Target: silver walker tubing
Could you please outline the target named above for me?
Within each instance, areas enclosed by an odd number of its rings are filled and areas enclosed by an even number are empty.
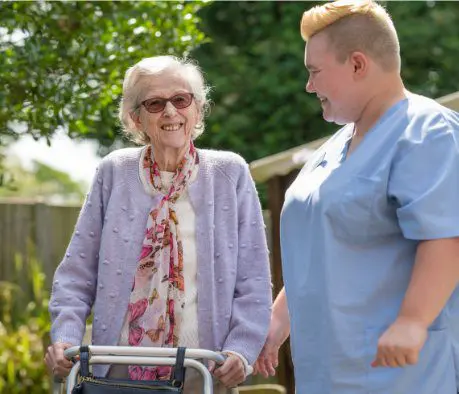
[[[62,390],[64,381],[65,380],[54,376],[53,378],[52,389],[52,394],[62,394]]]
[[[138,356],[161,357],[176,357],[177,352],[177,348],[166,348],[144,347],[118,346],[93,346],[88,346],[90,355],[95,355]],[[186,348],[185,358],[214,360],[217,364],[221,364],[225,361],[226,357],[219,353],[204,349],[198,349]],[[80,346],[74,346],[67,349],[64,352],[65,357],[69,359],[79,354]]]

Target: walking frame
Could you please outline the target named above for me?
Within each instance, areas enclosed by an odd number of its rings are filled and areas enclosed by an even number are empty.
[[[128,346],[93,346],[88,346],[90,355],[89,360],[89,364],[112,364],[135,365],[174,366],[177,354],[177,348],[132,347]],[[203,379],[203,394],[213,394],[213,384],[212,377],[208,369],[200,360],[210,360],[220,364],[224,363],[226,356],[213,351],[202,349],[189,349],[187,348],[185,352],[184,366],[192,368],[198,371],[201,375]],[[73,389],[78,382],[80,367],[80,361],[76,361],[69,375],[66,380],[66,394],[71,394]],[[64,354],[67,359],[74,360],[80,354],[80,346],[75,346],[65,350]],[[54,378],[53,394],[60,394],[62,391],[63,380]]]

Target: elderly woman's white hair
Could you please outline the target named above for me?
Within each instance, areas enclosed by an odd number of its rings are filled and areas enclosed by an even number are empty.
[[[182,59],[172,56],[157,56],[155,57],[145,58],[127,70],[123,84],[123,96],[121,100],[119,111],[119,118],[123,126],[125,134],[132,140],[137,143],[146,144],[150,143],[149,137],[142,131],[138,129],[131,118],[131,113],[139,109],[140,104],[139,100],[142,89],[142,85],[141,80],[146,77],[157,77],[167,72],[173,72],[178,73],[189,86],[194,96],[194,99],[201,111],[201,119],[195,127],[192,133],[192,138],[195,139],[204,132],[204,115],[209,107],[208,95],[210,88],[206,85],[201,71],[197,64],[188,59]]]

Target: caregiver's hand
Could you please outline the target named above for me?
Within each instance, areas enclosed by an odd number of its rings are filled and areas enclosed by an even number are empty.
[[[377,353],[375,358],[371,365],[373,367],[403,367],[407,365],[412,365],[417,363],[421,349],[424,345],[428,335],[427,325],[417,320],[404,317],[399,317],[382,335],[379,339]]]

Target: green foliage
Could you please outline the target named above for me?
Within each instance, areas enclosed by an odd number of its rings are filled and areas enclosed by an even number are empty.
[[[45,164],[35,160],[35,167],[34,172],[36,181],[43,184],[53,183],[52,184],[56,185],[57,193],[75,194],[83,198],[83,193],[82,186],[74,181],[72,179],[69,174],[55,169]]]
[[[207,79],[214,88],[213,97],[215,104],[208,119],[206,132],[197,142],[201,145],[234,150],[240,153],[249,161],[299,145],[331,133],[337,129],[336,125],[326,123],[322,118],[320,106],[316,97],[304,91],[308,76],[304,66],[304,43],[301,38],[299,28],[302,13],[318,2],[302,2],[279,1],[275,2],[215,2],[200,11],[204,31],[213,41],[197,48],[193,53],[205,71]],[[407,87],[412,91],[432,97],[436,97],[459,90],[457,63],[459,52],[459,8],[456,2],[395,2],[387,2],[388,8],[393,17],[400,39],[402,52],[403,74]]]
[[[45,286],[45,277],[32,249],[28,261],[24,261],[18,254],[15,260],[15,267],[17,279],[13,283],[0,281],[0,393],[17,394],[48,394],[50,389],[50,381],[43,360],[50,328],[48,309],[49,295]]]
[[[37,139],[43,137],[49,139],[59,126],[66,128],[71,137],[95,138],[103,145],[110,145],[119,133],[117,118],[117,107],[125,71],[142,58],[163,54],[184,55],[205,38],[197,28],[198,18],[195,13],[202,7],[202,3],[178,1],[172,2],[107,2],[77,1],[55,2],[44,1],[30,2],[0,2],[0,86],[0,136],[28,133]]]
[[[0,188],[5,186],[10,182],[6,179],[8,175],[9,176],[5,170],[4,159],[5,161],[5,155],[1,149],[1,146],[0,148]]]
[[[402,75],[405,81],[407,88],[417,93],[436,98],[459,90],[457,59],[459,54],[459,7],[457,2],[443,2],[427,1],[425,2],[386,2],[386,7],[392,16],[400,39],[402,58]]]
[[[5,147],[8,145],[8,141],[3,140],[5,139],[0,138],[0,194],[3,189],[10,190],[14,189],[14,187],[11,173],[7,170],[5,163],[6,155],[5,151]],[[0,131],[0,135],[1,137],[1,133]]]
[[[143,57],[167,53],[182,54],[190,52],[198,60],[214,90],[212,96],[215,103],[207,122],[207,131],[198,141],[198,145],[237,151],[249,161],[313,140],[336,130],[337,126],[323,121],[318,100],[304,91],[308,76],[303,64],[304,44],[298,31],[302,12],[319,2],[278,1],[274,2],[215,2],[204,7],[202,2],[53,2],[0,2],[0,54],[2,58],[0,65],[0,135],[29,133],[36,137],[49,138],[57,127],[67,127],[71,137],[95,138],[103,145],[109,146],[119,134],[116,112],[124,70]],[[459,50],[459,8],[456,2],[386,2],[393,17],[401,42],[404,79],[407,87],[415,92],[435,97],[459,90],[456,61]],[[203,46],[206,40],[199,28],[201,20],[203,32],[213,40]],[[12,126],[19,123],[23,125],[21,133]]]
[[[34,165],[32,170],[27,170],[18,164],[8,164],[4,166],[5,170],[5,174],[8,174],[8,187],[0,188],[0,197],[20,197],[41,198],[57,202],[80,202],[83,200],[85,191],[87,189],[87,185],[83,183],[74,181],[69,174],[55,169],[45,164],[35,160]]]
[[[303,64],[304,43],[299,34],[299,21],[306,6],[314,3],[276,2],[216,2],[200,11],[203,23],[203,29],[213,41],[196,49],[193,53],[203,68],[210,84],[214,87],[213,98],[215,104],[208,119],[207,130],[199,140],[198,144],[234,150],[240,153],[249,161],[307,142],[329,132],[333,129],[321,119],[319,103],[313,97],[305,93],[307,74]]]

